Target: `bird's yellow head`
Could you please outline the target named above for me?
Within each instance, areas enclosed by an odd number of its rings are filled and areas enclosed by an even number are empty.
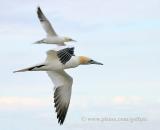
[[[90,58],[84,56],[80,56],[79,58],[80,62],[80,64],[85,65],[89,64],[93,64],[104,65],[102,63],[95,61]]]
[[[76,42],[76,40],[71,39],[73,38],[68,37],[64,37],[64,42]]]

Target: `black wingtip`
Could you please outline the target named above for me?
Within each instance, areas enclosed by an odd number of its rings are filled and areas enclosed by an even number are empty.
[[[63,125],[64,122],[66,117],[69,105],[66,105],[68,106],[64,106],[63,108],[60,108],[60,111],[58,110],[57,115],[58,123],[61,125]],[[59,109],[58,108],[57,106],[56,109]]]
[[[64,49],[58,51],[57,54],[58,57],[62,64],[66,64],[71,58],[73,55],[74,57],[74,47],[69,48],[68,46],[68,48],[64,48]]]
[[[69,104],[65,106],[65,104],[64,106],[61,98],[59,95],[59,94],[61,90],[61,88],[57,88],[54,93],[54,106],[56,110],[55,110],[57,114],[58,123],[61,125],[63,125],[65,118],[66,117],[69,105]]]
[[[37,10],[41,10],[40,6],[37,6]]]
[[[73,56],[74,54],[74,49],[76,48],[72,47],[71,47],[69,51]]]
[[[38,6],[37,9],[37,14],[43,13],[42,12],[40,6]]]
[[[44,21],[45,21],[45,17],[39,5],[37,8],[37,13],[38,17],[41,22]]]

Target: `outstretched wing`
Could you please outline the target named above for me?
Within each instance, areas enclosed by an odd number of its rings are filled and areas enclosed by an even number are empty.
[[[45,16],[42,11],[40,7],[38,7],[37,10],[37,14],[42,26],[46,32],[47,34],[47,36],[57,36],[57,35],[51,24],[47,18]]]
[[[50,61],[54,59],[58,58],[59,60],[62,64],[66,64],[71,58],[73,55],[74,57],[74,47],[68,48],[70,47],[66,48],[65,48],[58,51],[53,50],[49,50],[47,53],[47,59],[45,59],[49,61],[50,59]]]
[[[71,58],[73,55],[74,57],[74,47],[70,48],[66,48],[58,51],[57,54],[58,57],[62,64],[66,64]]]
[[[60,123],[62,125],[65,119],[68,109],[70,101],[71,96],[71,92],[73,80],[71,76],[70,76],[63,70],[59,71],[47,71],[48,74],[52,81],[55,86],[54,99],[55,106],[57,114],[58,123]]]
[[[57,51],[53,50],[49,50],[48,52],[47,50],[47,56],[46,61],[53,61],[54,59],[58,59],[57,55]]]

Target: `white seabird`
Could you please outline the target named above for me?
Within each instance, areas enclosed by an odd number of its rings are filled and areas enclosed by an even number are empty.
[[[51,24],[44,14],[43,13],[40,7],[38,7],[37,10],[37,14],[41,24],[43,28],[47,34],[47,37],[39,41],[35,42],[35,44],[45,43],[48,44],[56,44],[60,46],[66,45],[65,44],[65,42],[72,42],[70,41],[77,42],[71,38],[67,37],[59,36],[57,34],[53,28]]]
[[[72,85],[73,81],[72,77],[67,74],[63,69],[74,68],[80,65],[93,64],[103,65],[104,64],[95,61],[90,58],[82,56],[75,56],[74,53],[74,49],[73,47],[71,48],[65,48],[58,51],[53,50],[49,50],[47,53],[47,57],[45,62],[41,64],[36,65],[31,67],[16,71],[15,72],[35,71],[47,71],[48,74],[52,81],[55,86],[54,99],[55,106],[57,114],[58,123],[63,124],[64,121],[66,116],[70,101],[71,95]]]

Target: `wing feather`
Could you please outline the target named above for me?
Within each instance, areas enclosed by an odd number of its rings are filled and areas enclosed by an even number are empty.
[[[62,71],[47,71],[47,73],[51,79],[55,86],[54,99],[55,106],[57,114],[58,124],[59,122],[61,126],[62,125],[65,119],[68,109],[70,101],[71,95],[72,85],[73,81],[72,77],[67,74],[64,70],[60,70]]]
[[[47,59],[46,60],[50,61],[54,59],[57,59],[57,57],[62,64],[66,64],[71,58],[73,55],[74,57],[74,47],[71,48],[65,48],[58,51],[53,50],[49,50],[47,53]]]
[[[44,14],[43,13],[40,7],[38,7],[37,10],[37,14],[39,19],[42,26],[46,32],[48,37],[51,36],[57,36],[57,35],[51,24]]]
[[[57,52],[57,55],[60,60],[62,64],[66,64],[71,58],[73,55],[74,57],[74,47],[70,48],[66,48],[61,50]]]

